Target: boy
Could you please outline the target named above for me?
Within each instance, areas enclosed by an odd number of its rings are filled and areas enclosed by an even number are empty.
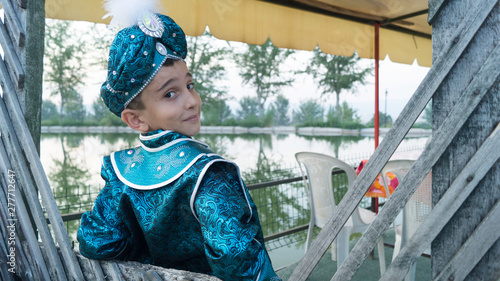
[[[275,274],[265,247],[256,208],[240,176],[237,166],[212,152],[206,145],[191,138],[199,132],[201,100],[194,88],[193,80],[184,61],[186,54],[186,40],[182,30],[170,17],[147,12],[137,25],[121,30],[117,35],[110,49],[107,81],[101,86],[101,97],[112,112],[121,118],[130,127],[140,132],[141,147],[115,152],[104,158],[101,174],[106,183],[95,202],[93,210],[83,214],[78,234],[81,254],[89,258],[131,260],[172,268],[215,275],[224,280],[282,280]]]

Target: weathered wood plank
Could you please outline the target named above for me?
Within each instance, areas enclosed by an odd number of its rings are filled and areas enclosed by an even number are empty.
[[[500,157],[500,127],[500,123],[496,129],[480,148],[460,174],[451,185],[439,202],[432,210],[428,217],[401,250],[398,256],[392,262],[381,280],[399,280],[403,278],[410,267],[416,260],[430,245],[430,241],[433,241],[456,211],[461,207],[463,203],[482,179],[485,175]]]
[[[82,272],[86,279],[85,280],[91,281],[96,280],[100,281],[102,280],[106,280],[106,276],[104,274],[100,264],[98,260],[92,260],[85,257],[80,254],[77,254],[77,259],[82,270]]]
[[[14,280],[13,274],[9,273],[8,268],[8,252],[7,248],[8,245],[6,239],[3,239],[3,241],[0,241],[0,274],[1,280],[5,280],[12,281]],[[8,237],[7,228],[7,214],[6,216],[7,201],[5,193],[3,189],[0,190],[0,237]],[[7,182],[4,177],[0,177],[0,187],[6,187],[8,186]]]
[[[492,9],[495,3],[479,4],[477,9],[470,13],[455,31],[454,35],[456,39],[448,43],[406,106],[388,133],[392,138],[384,138],[380,145],[370,159],[367,164],[334,212],[331,219],[322,230],[310,249],[304,256],[290,277],[290,280],[305,280],[310,274],[324,253],[331,244],[344,224],[362,199],[366,191],[385,165],[432,96],[462,53],[484,20]],[[396,209],[400,210],[404,203]]]
[[[497,67],[500,62],[500,43],[492,53],[484,65],[461,95],[460,99],[449,114],[439,129],[433,133],[433,137],[430,143],[408,173],[401,183],[402,188],[397,192],[395,191],[391,197],[370,227],[366,230],[363,236],[357,243],[345,263],[350,262],[344,270],[344,263],[339,269],[332,280],[349,280],[361,264],[355,261],[364,260],[366,256],[373,248],[375,243],[394,220],[396,216],[404,206],[413,193],[458,133],[461,128],[489,90],[495,83],[500,74]]]
[[[22,231],[22,236],[26,240],[30,255],[37,263],[31,265],[34,271],[32,275],[34,275],[43,280],[49,280],[48,270],[38,244],[37,238],[30,222],[28,218],[29,218],[20,190],[16,185],[15,188],[15,197],[16,203],[15,205],[17,218],[18,218],[17,222],[19,226],[17,229]],[[2,179],[7,180],[8,170],[12,170],[5,149],[5,145],[2,139],[0,137],[0,171],[2,174]],[[2,202],[2,206],[7,206],[6,200],[2,195],[0,201]],[[3,213],[1,217],[4,217]]]
[[[11,4],[10,1],[6,0],[0,0],[0,3],[5,12],[4,13],[4,20],[7,24],[8,27],[11,31],[13,37],[18,47],[24,47],[25,41],[25,33],[23,29],[19,19],[19,15],[16,13]]]
[[[38,152],[40,149],[41,117],[43,82],[43,68],[45,21],[45,0],[30,0],[28,7],[23,13],[23,19],[27,36],[25,46],[22,50],[21,60],[25,69],[25,82],[24,89],[19,95],[23,97],[20,101],[27,125]],[[26,0],[21,1],[26,2]]]
[[[109,261],[109,262],[104,263],[101,265],[103,270],[107,273],[106,274],[108,280],[117,281],[126,281],[125,277],[124,276],[121,272],[119,267],[118,267],[117,263],[113,261]]]
[[[500,201],[498,201],[490,212],[464,244],[454,257],[443,270],[434,280],[438,281],[453,280],[464,280],[470,272],[476,265],[494,243],[496,243],[500,237]]]
[[[18,0],[18,1],[19,6],[23,9],[26,9],[28,5],[27,4],[28,0]]]
[[[500,80],[496,81],[495,85],[483,99],[444,154],[433,168],[433,204],[437,204],[438,200],[443,196],[449,186],[476,152],[483,140],[487,138],[493,129],[500,121]],[[431,275],[434,279],[449,262],[498,200],[500,200],[500,189],[497,185],[500,181],[500,162],[497,162],[478,185],[461,207],[451,219],[432,243]],[[498,32],[500,28],[500,2],[496,0],[491,0],[495,7],[483,22],[475,37],[470,43],[453,70],[433,97],[432,121],[434,127],[439,127],[450,109],[460,98],[461,91],[475,76],[491,52],[499,42]],[[439,53],[445,43],[450,40],[449,31],[455,29],[469,11],[484,3],[474,1],[448,1],[433,25],[433,49],[435,53]],[[500,280],[500,243],[496,243],[485,255],[465,280]]]
[[[157,281],[161,281],[163,280],[156,271],[148,271],[144,273],[144,280]]]
[[[366,230],[363,236],[351,252],[353,265],[356,260],[366,259],[366,253],[374,247],[374,242],[367,238],[371,236],[377,240],[387,228],[399,212],[402,203],[403,207],[418,186],[429,172],[432,167],[443,153],[477,106],[495,83],[498,78],[500,73],[497,69],[500,62],[500,43],[491,54],[484,65],[461,95],[461,97],[441,126],[433,135],[431,142],[427,147],[403,180],[400,185],[405,188],[394,193],[384,207],[370,227]],[[339,275],[340,280],[349,280],[358,268],[360,264],[348,269],[343,269],[344,265],[338,270],[335,276]],[[411,193],[406,193],[402,191],[408,191]],[[388,220],[385,215],[389,216]],[[363,251],[367,252],[363,255]]]
[[[7,109],[8,108],[12,121],[13,126],[17,135],[17,140],[22,148],[22,150],[18,151],[20,157],[24,156],[23,160],[30,164],[29,169],[32,174],[41,196],[49,219],[51,223],[55,236],[64,257],[63,261],[70,279],[79,280],[83,280],[83,275],[76,259],[76,257],[71,247],[70,241],[58,208],[56,204],[47,178],[30,134],[23,116],[16,96],[12,95],[13,91],[4,91],[4,98]],[[7,71],[2,61],[0,64],[0,72]],[[34,186],[27,186],[27,189],[34,188]],[[8,86],[3,87],[8,89]],[[38,199],[38,196],[33,197]]]
[[[25,74],[20,61],[13,46],[4,24],[0,22],[0,44],[4,51],[4,59],[8,64],[12,71],[12,75],[18,88],[23,88],[25,78]]]
[[[429,0],[428,4],[429,6],[428,19],[428,23],[432,25],[432,24],[437,16],[438,16],[442,8],[447,0]]]
[[[18,197],[14,195],[12,184],[9,180],[8,171],[4,169],[9,163],[0,158],[0,171],[2,174],[0,178],[0,237],[6,237],[0,244],[1,253],[0,262],[1,263],[5,264],[5,271],[2,272],[2,275],[9,275],[6,280],[11,280],[13,278],[13,273],[8,270],[13,270],[19,277],[23,272],[26,277],[33,276],[33,266],[27,262],[26,256],[23,252],[22,244],[19,239],[19,233],[18,220],[17,216],[12,217],[10,214],[12,211],[16,211]],[[10,253],[12,248],[15,248],[14,267],[11,266]],[[12,237],[13,230],[15,236]]]
[[[18,138],[10,133],[14,131],[8,112],[4,103],[4,99],[0,99],[0,119],[1,131],[4,145],[5,145],[8,158],[13,160],[11,163],[16,171],[23,171],[15,174],[19,180],[18,188],[22,188],[30,207],[30,211],[34,219],[41,238],[45,245],[45,249],[49,263],[49,267],[50,275],[59,278],[59,280],[66,280],[66,279],[62,263],[56,250],[56,247],[47,224],[45,221],[45,216],[40,204],[38,197],[38,193],[34,191],[34,184],[29,174],[29,169],[25,162],[23,162],[22,151],[19,145]],[[12,92],[4,92],[4,98],[10,95]],[[3,67],[3,62],[0,60],[0,73]]]
[[[43,256],[41,252],[35,232],[32,227],[29,217],[28,212],[23,200],[19,200],[22,196],[19,189],[16,189],[16,197],[18,198],[16,207],[20,219],[18,219],[24,239],[26,240],[27,246],[29,248],[30,258],[36,262],[31,265],[34,269],[33,273],[36,278],[42,280],[48,280],[49,272]]]

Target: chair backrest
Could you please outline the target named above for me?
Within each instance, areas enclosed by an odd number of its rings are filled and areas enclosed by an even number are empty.
[[[334,157],[318,153],[308,152],[297,152],[295,156],[301,170],[305,185],[307,189],[311,208],[311,212],[314,217],[315,225],[322,227],[326,224],[331,217],[336,206],[334,196],[332,182],[332,172],[334,168],[338,168],[346,172],[348,178],[349,188],[356,178],[356,174],[354,168]],[[305,172],[303,169],[305,166]]]
[[[421,224],[427,217],[431,210],[432,199],[432,176],[430,172],[410,198],[405,207],[403,213],[405,224],[403,230],[406,239],[412,236]],[[390,160],[382,170],[384,175],[388,172],[394,173],[398,179],[400,184],[415,162],[414,160]]]

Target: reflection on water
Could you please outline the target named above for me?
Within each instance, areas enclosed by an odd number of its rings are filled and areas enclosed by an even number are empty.
[[[298,151],[310,151],[332,155],[354,165],[367,158],[373,151],[373,138],[357,136],[336,136],[322,137],[302,136],[293,134],[283,135],[261,134],[229,135],[206,134],[197,136],[196,139],[205,142],[218,154],[237,163],[240,167],[244,179],[247,185],[263,182],[293,177],[300,175],[294,156]],[[42,134],[41,143],[41,159],[62,214],[84,211],[90,209],[97,194],[104,183],[100,176],[102,157],[116,151],[140,145],[137,134]],[[257,206],[263,230],[265,236],[307,224],[310,216],[308,199],[302,181],[249,191]],[[337,204],[347,190],[347,180],[345,175],[334,175],[334,193]],[[278,245],[272,241],[267,245],[272,249],[294,243],[296,247],[303,247],[305,232],[286,237],[285,245]],[[406,139],[402,146],[421,149],[427,138]],[[79,225],[79,220],[66,223],[71,239],[76,241],[76,232]]]

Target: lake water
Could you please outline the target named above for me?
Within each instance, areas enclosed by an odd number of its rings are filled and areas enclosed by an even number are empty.
[[[228,134],[224,135],[212,134],[200,134],[194,138],[206,143],[218,154],[237,163],[245,177],[246,182],[264,181],[269,178],[276,179],[286,176],[297,176],[297,166],[294,156],[296,152],[308,151],[326,154],[339,158],[354,166],[363,159],[367,159],[374,152],[374,138],[363,136],[306,136],[291,133],[279,135],[275,134]],[[50,182],[62,213],[70,213],[88,210],[103,184],[100,174],[102,157],[116,151],[140,145],[138,134],[87,134],[62,133],[58,134],[41,134],[41,160]],[[265,236],[307,223],[309,214],[307,197],[304,192],[302,181],[288,186],[253,191],[252,196],[258,207]],[[303,242],[296,243],[290,242],[282,246],[275,244],[270,252],[274,265],[277,268],[298,260],[303,254]],[[394,157],[416,159],[426,143],[428,137],[418,137],[414,138],[405,138]],[[68,231],[72,240],[75,240],[78,221],[67,222]],[[263,175],[254,177],[255,171],[264,171]],[[290,172],[272,172],[279,169],[283,169]]]

